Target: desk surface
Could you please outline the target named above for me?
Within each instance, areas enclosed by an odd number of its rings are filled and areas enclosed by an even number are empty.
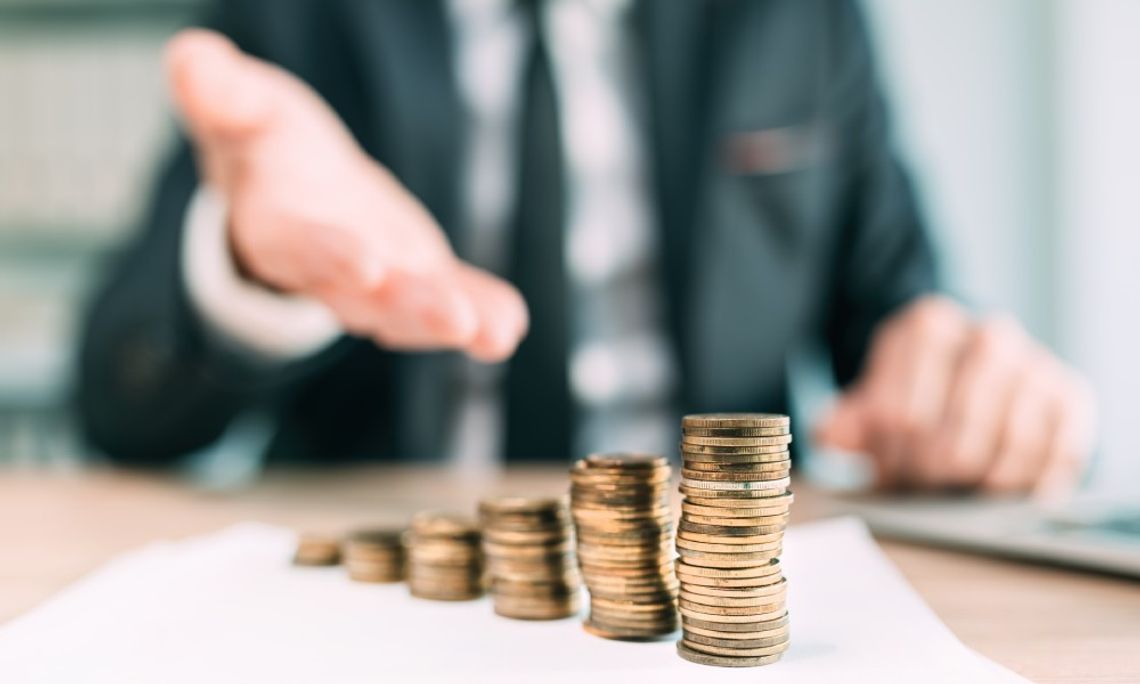
[[[180,537],[214,530],[235,522],[254,519],[301,528],[340,528],[402,519],[415,510],[430,506],[472,511],[480,495],[512,492],[556,493],[568,486],[564,469],[526,469],[499,476],[465,477],[447,471],[386,468],[335,472],[274,474],[249,489],[233,492],[204,491],[176,482],[133,475],[106,473],[60,476],[0,472],[0,623],[19,615],[116,554],[160,538]],[[884,541],[883,549],[940,617],[968,646],[1037,682],[1140,682],[1140,586],[1128,581],[966,555]],[[828,514],[828,496],[800,486],[793,512],[793,524]]]

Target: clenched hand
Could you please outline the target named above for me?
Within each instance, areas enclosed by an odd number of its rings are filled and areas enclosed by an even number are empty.
[[[816,438],[824,445],[872,455],[880,485],[885,487],[976,488],[1004,492],[1032,490],[1049,494],[1075,485],[1092,448],[1095,431],[1095,401],[1087,382],[1028,336],[1018,324],[1007,318],[976,320],[955,303],[942,297],[925,297],[913,303],[885,323],[875,335],[865,371],[819,427]]]

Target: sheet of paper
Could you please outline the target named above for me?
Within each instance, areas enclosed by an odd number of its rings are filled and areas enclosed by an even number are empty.
[[[294,568],[289,563],[295,537],[287,530],[251,523],[187,541],[158,544],[121,557],[0,631],[0,682],[407,682],[411,681],[508,682],[716,682],[720,681],[809,682],[1008,682],[1025,681],[966,648],[939,622],[882,554],[859,521],[840,519],[793,527],[786,537],[784,563],[789,586],[792,646],[781,662],[767,667],[736,670],[693,665],[675,656],[674,639],[653,644],[606,641],[583,632],[578,621],[524,622],[494,616],[488,599],[464,603],[442,603],[411,599],[402,585],[370,585],[350,582],[340,568]]]

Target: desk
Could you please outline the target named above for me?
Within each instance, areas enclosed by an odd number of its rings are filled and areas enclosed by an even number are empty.
[[[67,475],[0,473],[0,623],[24,612],[116,554],[161,538],[179,537],[216,530],[235,521],[256,520],[302,528],[338,528],[394,520],[431,505],[472,512],[478,499],[485,494],[514,492],[557,493],[568,485],[565,469],[527,468],[499,476],[473,478],[440,469],[374,468],[365,470],[273,474],[250,488],[232,492],[204,491],[176,481],[131,474],[104,472]],[[1122,580],[1025,565],[884,541],[883,549],[945,623],[970,647],[1037,682],[1140,682],[1140,585]],[[799,485],[792,524],[827,515],[830,503],[826,495]]]

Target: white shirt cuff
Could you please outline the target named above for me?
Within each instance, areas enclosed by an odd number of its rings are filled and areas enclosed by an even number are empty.
[[[343,330],[330,309],[314,299],[276,293],[243,277],[238,271],[231,252],[228,236],[228,208],[223,196],[203,185],[197,190],[188,207],[183,228],[182,247],[182,272],[185,286],[193,307],[213,333],[232,345],[271,361],[291,361],[316,353],[340,336]]]

